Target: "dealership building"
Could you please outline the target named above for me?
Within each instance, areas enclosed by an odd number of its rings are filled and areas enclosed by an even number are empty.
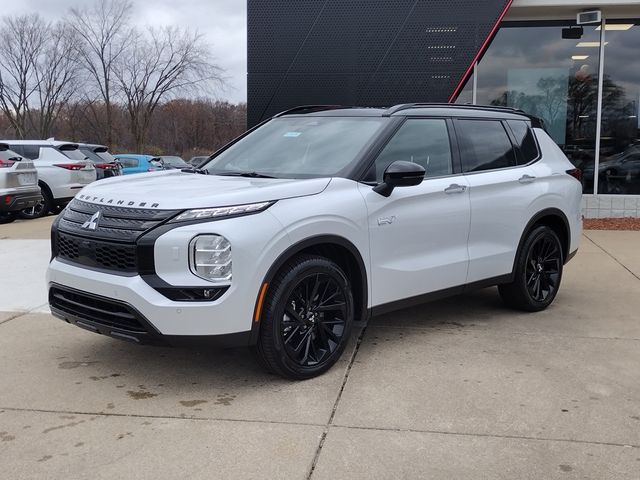
[[[337,0],[248,0],[248,113],[250,126],[277,112],[300,104],[323,104],[381,106],[410,102],[450,102],[514,107],[543,118],[548,132],[583,173],[584,192],[583,205],[585,217],[640,217],[640,1],[502,0],[362,0],[346,2]]]

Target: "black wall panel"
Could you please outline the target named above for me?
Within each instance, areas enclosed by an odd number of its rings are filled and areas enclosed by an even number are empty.
[[[454,92],[476,55],[509,4],[510,0],[248,0],[248,121],[249,127],[278,112],[303,104],[326,104],[384,106],[407,102],[447,102]]]

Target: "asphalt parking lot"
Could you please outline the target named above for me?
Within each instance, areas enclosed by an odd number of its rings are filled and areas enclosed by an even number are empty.
[[[502,307],[495,288],[375,318],[353,343],[341,362],[323,377],[303,382],[291,382],[263,373],[246,350],[202,351],[140,347],[90,333],[52,318],[47,312],[43,277],[48,257],[49,218],[0,226],[0,479],[87,478],[239,478],[299,479],[392,478],[640,479],[640,232],[586,231],[579,254],[567,267],[558,299],[547,311],[536,314],[520,314]]]

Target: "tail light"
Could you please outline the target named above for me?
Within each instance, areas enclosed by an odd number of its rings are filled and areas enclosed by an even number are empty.
[[[83,163],[70,163],[68,164],[55,164],[54,166],[62,168],[69,170],[75,171],[84,169],[87,165]]]
[[[0,159],[0,168],[8,168],[12,167],[15,163],[14,161]]]
[[[119,167],[115,164],[111,163],[103,163],[99,164],[95,164],[95,167],[100,169],[109,170],[117,170],[118,168]]]
[[[582,181],[582,172],[580,169],[576,168],[568,170],[565,172],[579,181]]]

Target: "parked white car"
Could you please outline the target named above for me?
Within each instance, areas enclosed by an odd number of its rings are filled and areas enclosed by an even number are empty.
[[[87,330],[138,343],[177,344],[194,341],[250,345],[268,370],[296,380],[321,374],[337,361],[346,346],[354,323],[372,315],[495,284],[507,305],[530,312],[548,308],[559,290],[564,265],[577,251],[581,233],[581,185],[578,172],[544,130],[540,120],[511,109],[412,104],[383,109],[306,107],[283,113],[224,147],[198,169],[185,169],[103,180],[82,190],[57,219],[52,230],[53,259],[48,268],[49,301],[53,314]]]
[[[43,200],[35,206],[23,210],[20,215],[24,218],[38,218],[65,205],[86,185],[96,180],[96,170],[92,162],[88,160],[86,155],[77,148],[79,144],[49,139],[47,140],[0,140],[0,143],[5,143],[14,151],[23,157],[32,160],[38,172],[38,182],[42,192]]]
[[[42,201],[42,197],[37,179],[37,172],[31,160],[25,159],[16,153],[9,149],[8,144],[0,144],[0,224],[10,223],[15,220],[18,214],[22,209],[32,207]]]

